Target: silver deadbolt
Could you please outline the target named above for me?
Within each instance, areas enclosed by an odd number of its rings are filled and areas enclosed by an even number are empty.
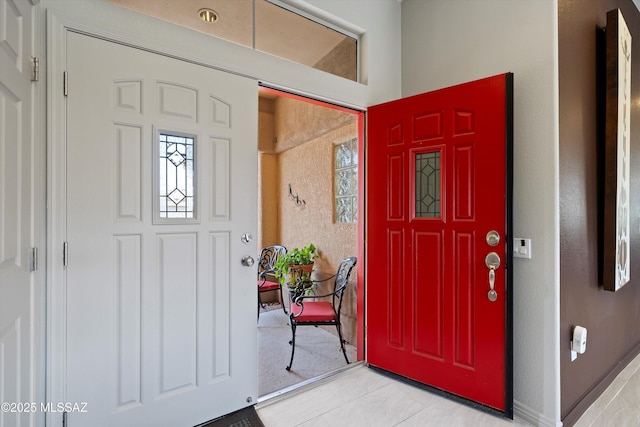
[[[485,264],[489,269],[489,274],[488,276],[490,289],[487,295],[489,301],[494,302],[498,299],[498,295],[494,288],[495,286],[495,271],[500,265],[500,259],[499,255],[495,252],[490,252],[485,258]]]
[[[241,235],[241,239],[242,243],[248,244],[249,243],[253,240],[253,236],[249,233],[244,233]]]
[[[254,258],[248,255],[245,255],[242,259],[241,261],[244,266],[249,267],[253,266],[255,262]]]
[[[487,233],[486,237],[486,241],[488,245],[494,247],[498,245],[500,241],[500,236],[498,232],[494,230],[492,230]]]

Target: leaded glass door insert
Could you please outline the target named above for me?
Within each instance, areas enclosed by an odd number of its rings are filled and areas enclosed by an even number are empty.
[[[415,216],[418,218],[440,218],[441,213],[440,208],[440,192],[441,176],[440,160],[441,154],[438,150],[437,152],[418,153],[415,157]]]
[[[181,222],[186,221],[191,222],[197,220],[196,209],[195,148],[196,138],[192,135],[188,135],[158,131],[157,136],[157,142],[156,147],[157,153],[156,194],[155,218],[156,222]]]

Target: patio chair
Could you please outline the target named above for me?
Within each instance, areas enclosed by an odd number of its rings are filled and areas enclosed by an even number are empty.
[[[279,245],[267,246],[261,250],[258,265],[258,275],[257,279],[258,293],[258,319],[259,321],[260,309],[266,307],[262,302],[261,293],[278,290],[279,294],[279,301],[285,314],[288,314],[283,301],[282,288],[280,283],[276,277],[275,278],[274,264],[281,255],[286,254],[287,250],[284,246]]]
[[[303,295],[299,296],[291,303],[289,316],[292,333],[291,346],[291,358],[289,364],[286,368],[287,371],[291,370],[295,349],[296,328],[300,326],[334,325],[336,327],[341,348],[345,359],[348,365],[350,363],[346,353],[345,342],[342,333],[340,317],[345,290],[349,281],[350,275],[357,261],[357,257],[352,257],[344,259],[340,262],[336,274],[326,279],[319,281],[314,281],[314,283],[323,282],[334,278],[333,292],[323,295]],[[324,297],[331,297],[330,301],[316,299]]]

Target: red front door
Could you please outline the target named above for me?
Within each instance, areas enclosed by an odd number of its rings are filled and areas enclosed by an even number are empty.
[[[367,276],[367,360],[372,365],[482,404],[512,417],[512,369],[511,218],[512,74],[505,74],[374,106],[368,109]]]

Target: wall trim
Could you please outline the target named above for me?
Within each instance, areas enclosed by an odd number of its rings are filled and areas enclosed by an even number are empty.
[[[515,417],[522,419],[533,425],[541,427],[563,427],[563,422],[559,420],[554,420],[535,410],[529,407],[523,403],[519,401],[514,401],[514,413]]]
[[[603,376],[600,381],[591,388],[583,397],[562,419],[567,425],[574,425],[579,419],[589,408],[604,392],[630,363],[640,354],[640,343],[638,343],[632,350]]]

